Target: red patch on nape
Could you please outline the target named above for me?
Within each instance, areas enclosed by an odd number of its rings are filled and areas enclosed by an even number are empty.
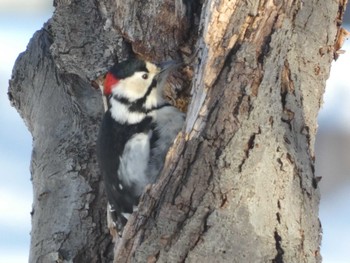
[[[119,81],[112,73],[108,72],[105,79],[104,84],[104,89],[103,91],[104,95],[108,96],[109,95],[112,93],[112,86],[116,85]]]

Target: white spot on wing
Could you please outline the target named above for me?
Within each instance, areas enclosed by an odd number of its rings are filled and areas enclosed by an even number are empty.
[[[130,215],[132,214],[129,213],[121,213],[123,217],[127,219],[128,220]]]
[[[112,209],[112,207],[108,202],[108,209],[107,210],[111,212],[114,212],[116,210]]]

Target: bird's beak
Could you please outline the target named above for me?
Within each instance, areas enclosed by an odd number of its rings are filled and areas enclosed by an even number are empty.
[[[167,61],[160,63],[156,64],[156,65],[159,69],[159,71],[155,78],[157,82],[157,89],[159,90],[163,90],[164,87],[168,76],[170,72],[174,70],[178,67],[182,65],[183,63],[178,61],[170,60],[171,61]]]
[[[159,75],[161,75],[166,74],[175,69],[183,64],[184,63],[180,61],[170,60],[168,61],[167,61],[156,64],[157,66],[160,70],[158,74]]]

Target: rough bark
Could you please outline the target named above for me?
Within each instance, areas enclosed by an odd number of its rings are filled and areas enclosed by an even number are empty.
[[[39,31],[32,38],[25,53],[21,54],[17,60],[10,85],[9,97],[25,121],[33,137],[33,147],[31,167],[34,194],[33,201],[30,262],[111,262],[112,246],[105,222],[105,196],[95,156],[95,143],[99,124],[103,111],[100,94],[91,87],[89,80],[94,75],[105,70],[109,63],[113,63],[116,50],[123,51],[123,42],[120,36],[103,29],[104,20],[93,0],[79,3],[67,1],[57,3],[55,14],[51,20]]]
[[[138,212],[133,215],[115,249],[115,262],[320,262],[320,224],[318,218],[319,191],[314,172],[314,143],[317,125],[316,120],[331,62],[337,49],[335,45],[346,1],[231,1],[227,0],[198,2],[194,1],[57,1],[55,14],[42,30],[35,34],[26,52],[17,59],[10,85],[10,99],[27,124],[33,136],[32,172],[34,192],[30,262],[111,262],[112,245],[105,224],[105,198],[94,150],[97,130],[103,109],[99,93],[90,88],[89,81],[105,71],[115,61],[127,57],[132,51],[144,58],[159,60],[169,57],[189,56],[191,52],[198,52],[193,66],[192,95],[185,127],[168,156],[166,167],[157,184],[149,187],[141,201]],[[173,85],[185,85],[187,81],[181,80]]]

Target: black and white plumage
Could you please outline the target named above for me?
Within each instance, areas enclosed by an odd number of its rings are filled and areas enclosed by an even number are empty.
[[[162,97],[164,82],[170,70],[175,67],[175,63],[169,62],[159,66],[149,62],[136,59],[131,59],[114,65],[107,74],[104,84],[104,94],[107,98],[108,109],[104,115],[97,142],[97,155],[100,169],[104,179],[112,220],[120,235],[129,216],[137,206],[139,199],[146,185],[154,183],[163,167],[166,153],[184,124],[184,114],[166,102]]]

